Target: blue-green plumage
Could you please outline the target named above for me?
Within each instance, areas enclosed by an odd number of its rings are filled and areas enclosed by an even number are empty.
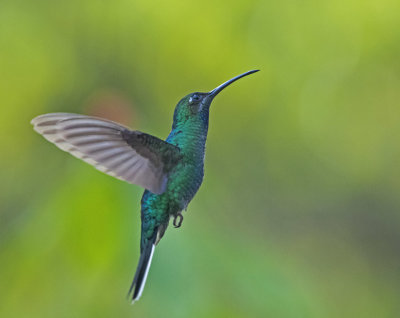
[[[235,77],[207,93],[193,93],[182,98],[175,108],[172,129],[167,139],[164,141],[148,134],[132,130],[113,122],[98,118],[81,115],[62,113],[47,114],[36,117],[32,121],[35,130],[63,150],[93,165],[98,169],[113,176],[131,183],[140,185],[146,189],[141,200],[141,225],[140,257],[136,272],[129,293],[132,293],[132,301],[137,300],[141,296],[149,269],[155,246],[163,236],[171,217],[175,227],[180,227],[183,219],[182,214],[198,190],[203,180],[205,147],[207,137],[210,105],[215,96],[226,87],[235,81],[256,71],[247,72]]]

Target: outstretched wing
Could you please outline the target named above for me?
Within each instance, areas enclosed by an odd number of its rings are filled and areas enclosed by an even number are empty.
[[[143,187],[154,193],[159,194],[165,191],[169,171],[174,167],[181,157],[179,148],[156,137],[137,131],[133,131],[121,125],[111,121],[94,117],[67,113],[51,113],[36,117],[31,122],[37,132],[41,134],[48,140],[64,151],[66,151],[92,165],[99,170],[117,178]]]

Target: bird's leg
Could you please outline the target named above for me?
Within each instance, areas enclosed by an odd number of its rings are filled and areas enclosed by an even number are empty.
[[[175,228],[179,228],[181,225],[183,221],[183,216],[180,211],[179,213],[178,211],[177,215],[174,216],[173,224]],[[178,219],[178,223],[177,221]]]

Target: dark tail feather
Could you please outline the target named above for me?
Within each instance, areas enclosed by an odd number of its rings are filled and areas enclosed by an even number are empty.
[[[142,249],[140,257],[134,278],[128,293],[129,298],[132,293],[132,304],[140,298],[146,281],[150,266],[155,247],[155,241],[156,235],[154,238],[146,242]]]

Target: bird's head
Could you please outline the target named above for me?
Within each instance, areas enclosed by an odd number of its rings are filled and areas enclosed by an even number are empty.
[[[216,88],[209,92],[205,93],[198,92],[192,93],[182,98],[177,105],[175,109],[173,121],[173,128],[178,124],[182,124],[193,118],[200,118],[208,121],[209,106],[210,108],[211,103],[215,97],[217,95],[225,88],[237,80],[245,76],[249,75],[258,71],[259,70],[252,70],[235,77],[222,84]]]

